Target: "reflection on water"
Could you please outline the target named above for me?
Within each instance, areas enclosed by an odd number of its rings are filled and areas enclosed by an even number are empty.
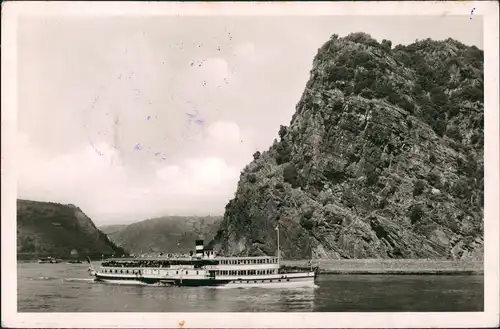
[[[339,312],[406,311],[483,311],[483,276],[443,276],[429,275],[423,276],[403,275],[323,275],[318,277],[317,288],[234,288],[130,286],[96,283],[89,277],[85,264],[52,264],[18,263],[18,307],[20,312],[181,312]]]

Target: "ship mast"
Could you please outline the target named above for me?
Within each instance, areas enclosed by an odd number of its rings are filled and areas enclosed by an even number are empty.
[[[278,224],[275,229],[277,232],[277,250],[278,266],[280,263],[280,252],[279,235],[279,224]]]

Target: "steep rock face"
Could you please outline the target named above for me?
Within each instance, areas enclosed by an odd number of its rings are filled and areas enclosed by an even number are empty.
[[[155,252],[156,253],[186,253],[194,249],[196,239],[203,239],[208,242],[214,237],[221,222],[222,218],[217,216],[197,217],[168,216],[159,218],[151,219],[146,220],[121,227],[115,226],[101,228],[104,231],[108,231],[110,240],[130,252],[135,254]]]
[[[391,41],[383,40],[380,44],[365,33],[355,33],[342,39],[335,35],[318,50],[308,82],[289,127],[282,126],[279,131],[280,141],[276,140],[268,151],[254,154],[254,160],[242,171],[235,198],[228,203],[221,227],[211,244],[218,250],[231,255],[276,254],[276,224],[280,225],[281,254],[286,258],[386,258],[483,259],[483,52],[475,47],[468,47],[452,39],[441,41],[423,40],[410,45],[391,48]]]
[[[73,205],[64,205],[56,203],[40,202],[25,200],[17,200],[17,253],[19,259],[29,259],[46,256],[52,256],[62,258],[74,257],[75,250],[80,257],[89,256],[93,258],[99,258],[103,255],[108,256],[120,256],[126,252],[112,243],[104,233],[97,229],[91,219],[84,214],[82,210]]]

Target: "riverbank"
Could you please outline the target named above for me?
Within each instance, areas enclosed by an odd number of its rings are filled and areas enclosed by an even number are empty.
[[[319,274],[376,274],[421,275],[480,275],[484,273],[484,265],[483,261],[461,261],[414,259],[410,260],[406,259],[352,259],[346,260],[316,259],[312,261],[312,267],[319,267]],[[306,270],[311,268],[310,260],[284,260],[280,262],[285,268]]]
[[[482,275],[484,272],[484,263],[481,261],[458,261],[438,260],[378,259],[349,259],[351,260],[314,259],[311,264],[309,260],[281,260],[281,265],[285,268],[296,270],[310,270],[311,266],[318,267],[320,274],[382,274],[415,275]],[[27,263],[36,262],[36,260],[18,260],[18,263]]]

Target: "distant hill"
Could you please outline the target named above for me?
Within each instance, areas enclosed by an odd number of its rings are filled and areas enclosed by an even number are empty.
[[[17,199],[17,251],[18,259],[33,259],[45,256],[52,256],[60,258],[71,258],[71,252],[77,252],[80,258],[88,256],[92,258],[99,258],[103,255],[108,256],[119,256],[125,253],[123,249],[118,247],[108,239],[106,235],[97,228],[89,217],[79,208],[73,205],[66,205],[49,202],[41,202]]]
[[[116,225],[104,226],[99,229],[108,234],[109,239],[119,246],[131,253],[163,252],[172,253],[185,253],[194,249],[195,239],[203,239],[208,242],[214,237],[219,227],[222,217],[217,216],[195,217],[169,216],[146,220],[128,225]]]
[[[109,237],[110,235],[114,234],[128,226],[125,224],[119,224],[117,225],[110,225],[99,227],[98,228]]]

